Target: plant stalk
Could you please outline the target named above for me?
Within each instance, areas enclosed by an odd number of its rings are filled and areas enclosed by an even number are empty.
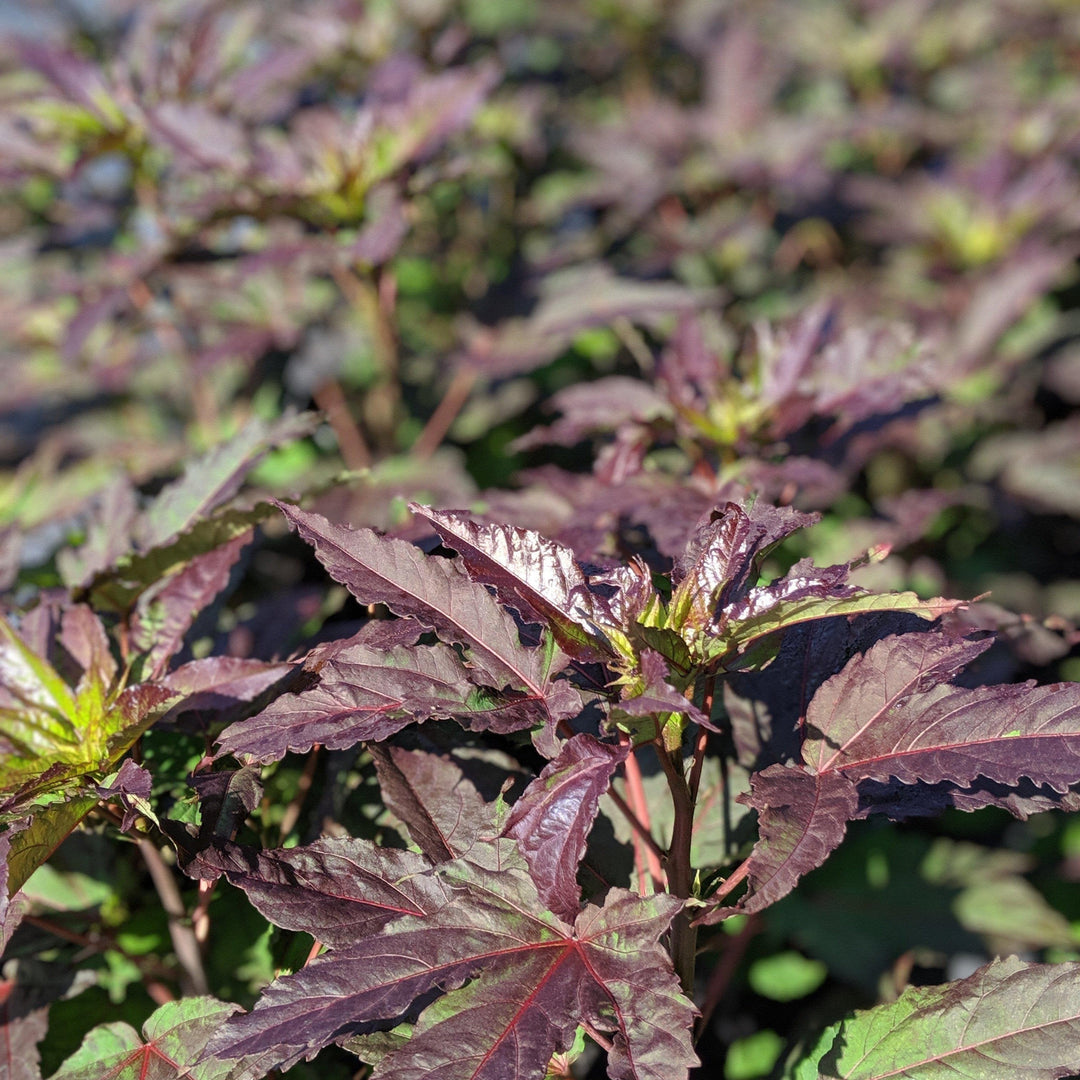
[[[196,936],[189,922],[186,909],[171,871],[152,842],[144,837],[136,841],[168,919],[168,926],[174,949],[183,972],[181,980],[184,994],[207,994],[209,989]]]
[[[681,762],[663,748],[658,748],[658,755],[667,780],[673,803],[674,815],[671,842],[667,857],[668,892],[684,900],[690,897],[693,878],[691,851],[694,805]],[[697,934],[697,929],[691,922],[691,912],[684,909],[673,919],[670,929],[670,950],[675,971],[687,996],[693,998]]]

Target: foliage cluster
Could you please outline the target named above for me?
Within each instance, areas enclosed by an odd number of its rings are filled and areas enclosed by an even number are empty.
[[[749,0],[288,2],[99,0],[70,6],[21,4],[0,15],[0,589],[0,1075],[23,1078],[546,1077],[683,1078],[696,1067],[726,1080],[967,1076],[1080,1074],[1080,904],[1074,896],[1080,800],[1080,430],[1075,271],[1080,245],[1080,15],[1056,0]]]

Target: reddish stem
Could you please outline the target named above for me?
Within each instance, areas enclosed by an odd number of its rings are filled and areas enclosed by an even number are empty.
[[[610,1052],[613,1048],[613,1042],[600,1033],[591,1024],[583,1020],[579,1022],[581,1026],[593,1041],[603,1048],[606,1052]]]
[[[750,867],[749,857],[729,876],[713,894],[712,899],[721,899],[726,896],[731,892],[742,882],[747,875]]]
[[[341,386],[336,380],[330,379],[316,388],[313,393],[313,399],[320,410],[325,414],[337,440],[345,465],[352,470],[358,470],[371,467],[372,457],[362,433],[350,412]]]
[[[633,751],[624,762],[629,803],[644,832],[651,833],[651,822],[639,764]],[[659,890],[664,887],[665,880],[661,857],[641,842],[639,834],[635,831],[635,853],[639,879],[639,892],[645,896],[645,882],[642,866],[646,869],[655,889]]]
[[[696,805],[697,798],[708,740],[708,730],[704,728],[699,728],[695,742],[692,764],[688,784],[691,801]]]
[[[478,376],[476,369],[463,365],[456,370],[447,389],[435,411],[428,421],[412,448],[412,455],[421,460],[430,457],[438,447],[467,400]]]

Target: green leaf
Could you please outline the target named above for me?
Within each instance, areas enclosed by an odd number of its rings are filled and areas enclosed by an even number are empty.
[[[798,1080],[883,1080],[887,1077],[909,1077],[915,1080],[1057,1080],[1080,1071],[1080,962],[1051,965],[1024,963],[1014,956],[988,964],[968,978],[940,986],[908,988],[897,1001],[860,1012],[825,1032],[811,1053],[798,1063],[793,1075]]]
[[[238,1011],[238,1006],[204,996],[187,998],[162,1005],[149,1018],[143,1026],[141,1035],[127,1023],[119,1022],[97,1026],[88,1033],[79,1049],[64,1062],[50,1080],[211,1080],[223,1080],[248,1074],[241,1061],[199,1060],[207,1042],[229,1016]]]
[[[12,695],[27,704],[36,706],[61,722],[72,717],[75,710],[74,697],[71,690],[47,661],[32,651],[10,625],[0,616],[0,684]]]
[[[8,895],[13,896],[29,878],[34,871],[44,863],[75,827],[98,802],[98,798],[96,794],[78,796],[62,802],[56,802],[34,813],[33,819],[28,827],[12,836],[8,864]]]
[[[96,610],[128,612],[143,592],[163,579],[180,571],[198,557],[230,543],[275,512],[275,507],[265,502],[259,502],[249,509],[227,509],[197,522],[165,543],[140,553],[124,555],[113,567],[94,578],[89,587],[90,600]]]
[[[783,1048],[784,1041],[780,1035],[771,1030],[762,1030],[744,1038],[735,1040],[729,1047],[725,1062],[724,1074],[725,1080],[753,1080],[758,1077],[763,1077],[770,1073]]]
[[[751,647],[767,636],[796,625],[815,620],[865,613],[889,611],[906,612],[930,621],[956,609],[962,602],[937,598],[922,601],[914,591],[884,594],[864,593],[849,597],[807,596],[788,601],[782,600],[760,611],[749,611],[745,617],[732,620],[730,624],[719,629],[715,637],[705,639],[705,660],[709,661],[721,657],[728,658],[723,666],[740,668],[765,665],[776,654],[768,649],[762,657],[746,655]]]

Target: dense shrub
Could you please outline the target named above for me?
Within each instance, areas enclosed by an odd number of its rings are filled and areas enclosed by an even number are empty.
[[[1080,618],[1080,357],[1075,342],[1080,191],[1080,18],[1068,4],[848,0],[659,3],[299,0],[270,2],[20,4],[0,16],[0,469],[0,824],[3,1068],[16,1077],[350,1075],[684,1077],[700,1058],[705,1076],[975,1076],[987,1045],[1005,1075],[1064,1076],[1080,1071],[1075,879],[1080,742],[1076,619]]]

